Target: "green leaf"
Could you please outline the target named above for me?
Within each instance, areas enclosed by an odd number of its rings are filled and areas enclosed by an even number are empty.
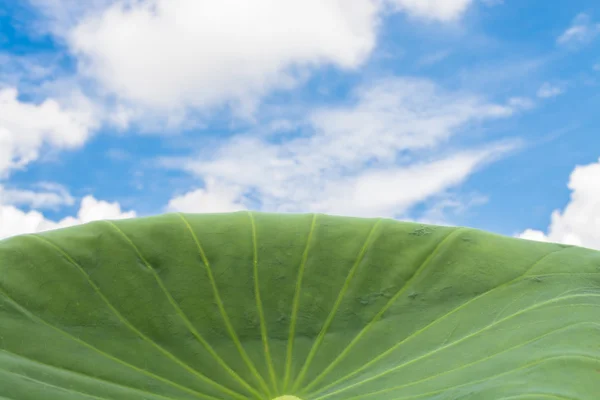
[[[69,400],[104,399],[117,400],[276,399],[283,400],[416,399],[597,399],[600,392],[600,252],[577,247],[515,239],[467,228],[428,226],[396,221],[326,216],[237,212],[228,214],[173,214],[112,222],[102,221],[36,235],[26,235],[0,241],[0,398],[14,400]]]

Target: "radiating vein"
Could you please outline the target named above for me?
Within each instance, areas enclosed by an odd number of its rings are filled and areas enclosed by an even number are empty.
[[[138,392],[146,396],[152,396],[157,398],[161,398],[165,400],[172,400],[172,399],[161,395],[153,393],[137,388],[119,383],[95,376],[89,375],[54,365],[43,362],[42,361],[30,358],[6,349],[0,349],[1,352],[26,360],[31,363],[38,365],[41,367],[59,371],[66,374],[80,377],[101,383],[103,385],[110,386],[114,386],[134,392]]]
[[[199,240],[188,221],[181,213],[176,214],[181,218],[195,242],[200,255],[204,264],[209,280],[210,281],[218,308],[231,338],[239,353],[245,363],[252,373],[255,378],[269,397],[273,397],[271,392],[268,386],[256,368],[243,347],[232,325],[224,307],[224,305],[218,290],[210,264],[202,247]]]
[[[406,292],[414,280],[419,277],[422,272],[437,253],[441,246],[466,228],[462,227],[454,230],[438,243],[434,249],[425,259],[415,271],[415,272],[402,286],[397,292],[382,308],[372,319],[353,339],[348,345],[312,382],[305,386],[304,390],[308,391],[322,380],[350,351],[353,347],[374,325],[381,317],[396,301],[402,294]]]
[[[177,303],[152,265],[148,262],[134,242],[115,224],[109,220],[105,220],[105,222],[115,229],[134,250],[147,267],[152,273],[161,289],[170,303],[191,333],[205,348],[217,362],[220,366],[224,368],[230,376],[253,394],[260,400],[261,396],[259,392],[251,386],[232,369],[218,354],[206,340],[202,336],[197,330],[190,320]]]
[[[24,380],[32,382],[39,385],[45,386],[56,389],[60,391],[68,392],[84,396],[88,398],[99,400],[112,400],[105,397],[100,397],[83,392],[70,388],[59,386],[54,385],[47,382],[41,381],[22,374],[16,373],[18,372],[4,370],[0,370],[0,373],[5,373],[10,375],[17,376]]]
[[[39,322],[85,347],[86,347],[107,358],[130,368],[137,372],[148,376],[186,392],[191,394],[197,397],[212,400],[222,400],[208,395],[206,395],[155,374],[149,371],[145,370],[109,354],[87,342],[82,340],[55,326],[34,314],[20,304],[10,296],[4,290],[0,288],[0,293],[16,308],[22,313],[31,319]]]
[[[450,387],[416,395],[399,397],[393,400],[403,400],[435,395],[449,390],[467,386],[495,379],[499,377],[507,375],[551,361],[569,359],[582,359],[600,362],[598,358],[576,353],[574,354],[570,354],[551,357],[546,357],[541,359],[507,371],[481,379]],[[387,389],[346,399],[347,400],[362,399],[366,396],[370,396],[375,394],[379,394],[383,392],[388,392],[396,389],[394,388],[389,388]]]
[[[268,335],[266,323],[260,292],[259,282],[258,263],[257,235],[255,221],[252,213],[248,210],[248,215],[250,220],[252,237],[253,251],[253,273],[255,297],[260,323],[261,335],[267,364],[269,373],[274,390],[274,393],[278,393],[277,379],[274,368],[269,346]]]
[[[466,364],[463,364],[458,367],[447,370],[427,377],[422,379],[412,381],[406,384],[395,386],[395,389],[402,389],[413,386],[436,379],[442,376],[465,369],[472,366],[492,359],[498,356],[528,345],[549,336],[581,326],[589,326],[600,327],[600,323],[586,322],[580,322],[555,329],[518,344],[507,348],[503,350]],[[326,395],[314,397],[315,393],[308,394],[307,397],[317,400],[324,398],[334,393],[340,393],[337,391]]]
[[[529,272],[531,271],[548,257],[553,254],[558,253],[570,248],[571,247],[567,247],[548,253],[543,256],[520,275],[513,279],[491,289],[475,297],[444,314],[420,329],[403,339],[387,350],[377,356],[357,369],[329,384],[321,388],[319,391],[323,391],[340,383],[348,379],[369,367],[373,364],[389,354],[402,344],[424,332],[433,326],[468,306],[470,304],[498,290],[505,288],[518,281],[527,277]],[[324,377],[326,373],[330,372],[336,364],[340,362],[343,356],[347,354],[349,350],[361,337],[357,336],[353,340],[341,354],[310,384],[306,386],[304,390],[308,390]],[[387,309],[396,300],[398,296],[394,296],[383,309]],[[405,284],[400,290],[405,290],[408,286]],[[443,243],[441,241],[434,251]],[[370,322],[363,330],[369,328]]]
[[[406,367],[448,348],[456,345],[474,337],[492,328],[493,327],[532,310],[542,307],[549,304],[558,302],[562,300],[583,297],[596,297],[600,298],[600,294],[579,294],[553,298],[526,308],[488,325],[465,336],[455,341],[435,349],[420,356],[398,365],[365,379],[347,386],[334,392],[318,397],[318,399],[326,398],[349,389],[369,382]],[[573,305],[565,305],[561,307],[579,306],[582,304],[571,304]],[[583,304],[584,305],[600,306],[600,304]]]
[[[303,278],[312,236],[316,225],[317,214],[313,214],[311,225],[308,235],[297,277],[292,309],[290,327],[288,340],[286,357],[285,374],[283,388],[283,392],[285,393],[287,389],[291,375],[291,369],[293,353],[293,347],[295,339],[295,329],[297,321],[298,310]]]
[[[292,386],[292,391],[295,391],[302,382],[307,371],[330,325],[334,318],[346,292],[349,287],[357,269],[360,264],[370,245],[377,228],[383,220],[380,217],[372,227],[359,253],[355,262],[351,268],[339,293],[330,313],[327,318],[313,345],[301,370],[295,382]]]
[[[187,371],[201,380],[225,393],[242,400],[247,400],[247,398],[236,392],[214,381],[188,365],[173,354],[152,340],[130,323],[112,304],[99,288],[91,279],[89,275],[82,266],[78,263],[67,253],[60,247],[46,239],[40,236],[34,235],[28,235],[34,237],[51,246],[57,250],[61,254],[74,266],[83,274],[88,282],[117,318],[128,328],[168,358],[185,369]]]

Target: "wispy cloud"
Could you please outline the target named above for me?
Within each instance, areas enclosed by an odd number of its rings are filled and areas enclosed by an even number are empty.
[[[11,188],[7,188],[0,185],[0,205],[27,206],[38,209],[57,209],[61,206],[65,205],[70,206],[76,202],[69,192],[67,188],[59,184],[48,182],[41,182],[35,185],[37,190],[27,190]]]
[[[2,65],[2,74],[0,86],[13,86],[22,85],[23,81],[30,82],[38,82],[47,79],[51,79],[57,74],[57,61],[60,57],[55,54],[46,54],[24,55],[14,54],[6,52],[0,52],[0,65]]]
[[[211,189],[228,195],[227,205],[255,207],[270,211],[291,212],[303,210],[364,216],[401,214],[415,204],[458,184],[487,162],[514,149],[516,143],[493,143],[477,149],[458,150],[451,153],[440,152],[439,146],[446,142],[462,128],[473,122],[510,116],[517,110],[511,106],[488,103],[477,96],[448,93],[427,80],[390,78],[356,90],[354,104],[342,107],[329,107],[316,110],[307,117],[308,129],[299,137],[281,138],[277,144],[257,135],[240,135],[226,141],[216,149],[212,148],[187,159],[179,160],[179,166],[210,183],[198,196],[209,197]]]
[[[527,110],[532,108],[535,107],[535,103],[530,99],[526,97],[520,97],[516,96],[518,97],[511,97],[508,101],[508,105],[512,107],[513,109],[518,110],[518,109]]]
[[[548,98],[555,97],[563,93],[563,89],[559,86],[557,85],[553,85],[547,82],[546,82],[538,89],[537,94],[537,96],[541,98]]]
[[[590,43],[600,32],[600,23],[595,23],[591,20],[590,16],[584,13],[579,13],[574,19],[570,27],[563,32],[557,39],[557,43],[560,45],[580,45]]]

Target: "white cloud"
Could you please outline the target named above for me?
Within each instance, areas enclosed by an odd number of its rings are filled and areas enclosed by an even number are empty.
[[[344,69],[355,69],[367,59],[374,47],[381,19],[389,12],[401,11],[422,19],[446,22],[458,19],[466,10],[473,0],[255,0],[242,2],[231,0],[92,0],[84,2],[77,0],[29,0],[47,16],[53,33],[62,38],[79,62],[79,73],[99,84],[99,94],[116,96],[119,103],[107,119],[124,128],[132,121],[144,121],[146,115],[170,116],[180,112],[179,123],[186,119],[185,111],[196,108],[206,112],[226,104],[243,117],[252,115],[261,98],[274,90],[293,88],[308,76],[312,68],[329,65]]]
[[[537,93],[537,96],[541,98],[549,98],[557,96],[563,93],[563,89],[561,87],[545,82],[539,89]]]
[[[39,232],[52,229],[57,228],[57,224],[46,219],[40,212],[36,211],[25,212],[13,206],[7,205],[0,205],[0,239],[1,239],[21,234]]]
[[[583,166],[577,166],[573,171],[569,179],[568,188],[572,191],[570,200],[562,212],[558,209],[552,212],[550,225],[547,233],[537,230],[528,229],[515,236],[532,240],[562,243],[586,247],[600,250],[600,159],[599,162]]]
[[[307,67],[324,64],[332,64],[342,68],[355,68],[365,60],[375,45],[378,9],[376,2],[369,0],[309,0],[305,1],[257,0],[247,4],[232,0],[205,1],[185,0],[169,1],[158,0],[125,5],[119,1],[101,13],[91,15],[78,22],[69,35],[70,48],[80,58],[81,72],[96,79],[108,90],[133,103],[159,109],[187,107],[207,108],[229,102],[235,103],[244,110],[252,110],[261,96],[274,89],[293,87],[300,75],[291,71],[290,67]]]
[[[98,200],[91,196],[87,196],[82,199],[79,211],[76,217],[67,217],[57,222],[46,219],[43,214],[36,210],[25,212],[12,205],[6,205],[0,204],[0,239],[21,234],[32,233],[67,227],[97,220],[132,218],[137,214],[133,211],[123,212],[118,202],[112,203]]]
[[[212,178],[207,178],[205,189],[197,189],[172,199],[168,202],[167,210],[173,212],[200,213],[211,213],[232,212],[248,209],[243,204],[243,198],[241,188],[232,186],[221,185]]]
[[[479,167],[483,162],[490,162],[493,156],[500,156],[505,151],[512,150],[513,146],[493,146],[481,151],[461,152],[457,154],[427,163],[421,163],[404,167],[389,168],[378,170],[371,170],[346,180],[342,179],[327,186],[324,194],[324,199],[311,204],[311,209],[319,211],[347,215],[370,217],[399,215],[405,212],[412,206],[434,195],[456,186],[461,183]]]
[[[58,222],[62,226],[67,226],[99,220],[106,219],[115,219],[132,218],[136,216],[135,211],[129,211],[125,212],[121,210],[121,205],[117,202],[112,203],[96,199],[92,196],[87,195],[83,198],[78,212],[76,217],[68,217]]]
[[[510,150],[514,146],[504,143],[497,143],[479,151],[462,151],[435,155],[436,150],[460,129],[468,124],[511,115],[515,110],[510,106],[491,104],[475,96],[445,92],[428,80],[398,79],[383,80],[374,85],[357,90],[353,105],[325,108],[310,113],[305,122],[311,127],[299,137],[276,137],[279,143],[271,142],[272,135],[261,136],[255,134],[237,135],[216,149],[208,148],[196,157],[181,161],[181,167],[210,182],[216,187],[235,187],[237,192],[224,203],[245,201],[248,205],[246,196],[251,193],[263,210],[281,212],[309,211],[358,215],[392,215],[404,212],[409,207],[461,182],[484,163]],[[211,189],[209,184],[201,196],[209,196]],[[414,164],[415,154],[424,161]]]
[[[460,17],[467,9],[472,2],[472,0],[389,0],[389,2],[399,9],[406,12],[411,15],[422,18],[432,19],[446,22],[454,20]]]
[[[0,184],[0,204],[17,206],[26,205],[36,209],[44,208],[55,209],[63,205],[73,205],[75,201],[68,191],[64,186],[53,183],[45,182],[35,185],[42,190],[33,191],[35,190],[7,189]]]
[[[82,146],[91,134],[91,130],[97,126],[94,114],[91,107],[84,98],[76,95],[70,99],[71,103],[66,106],[62,105],[55,99],[50,98],[38,104],[20,101],[17,90],[13,88],[0,89],[0,177],[4,177],[12,170],[22,168],[39,158],[42,147],[47,145],[57,149],[73,149]]]
[[[600,32],[600,24],[596,23],[593,23],[588,15],[584,13],[581,13],[574,18],[571,26],[558,37],[557,43],[561,45],[579,45],[588,43],[596,37]]]

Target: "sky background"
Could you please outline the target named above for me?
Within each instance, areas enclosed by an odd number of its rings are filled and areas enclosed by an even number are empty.
[[[0,237],[64,227],[99,219],[154,215],[166,212],[225,212],[243,210],[383,217],[426,223],[472,227],[511,236],[600,248],[600,6],[596,0],[549,2],[537,0],[202,0],[0,0]]]

